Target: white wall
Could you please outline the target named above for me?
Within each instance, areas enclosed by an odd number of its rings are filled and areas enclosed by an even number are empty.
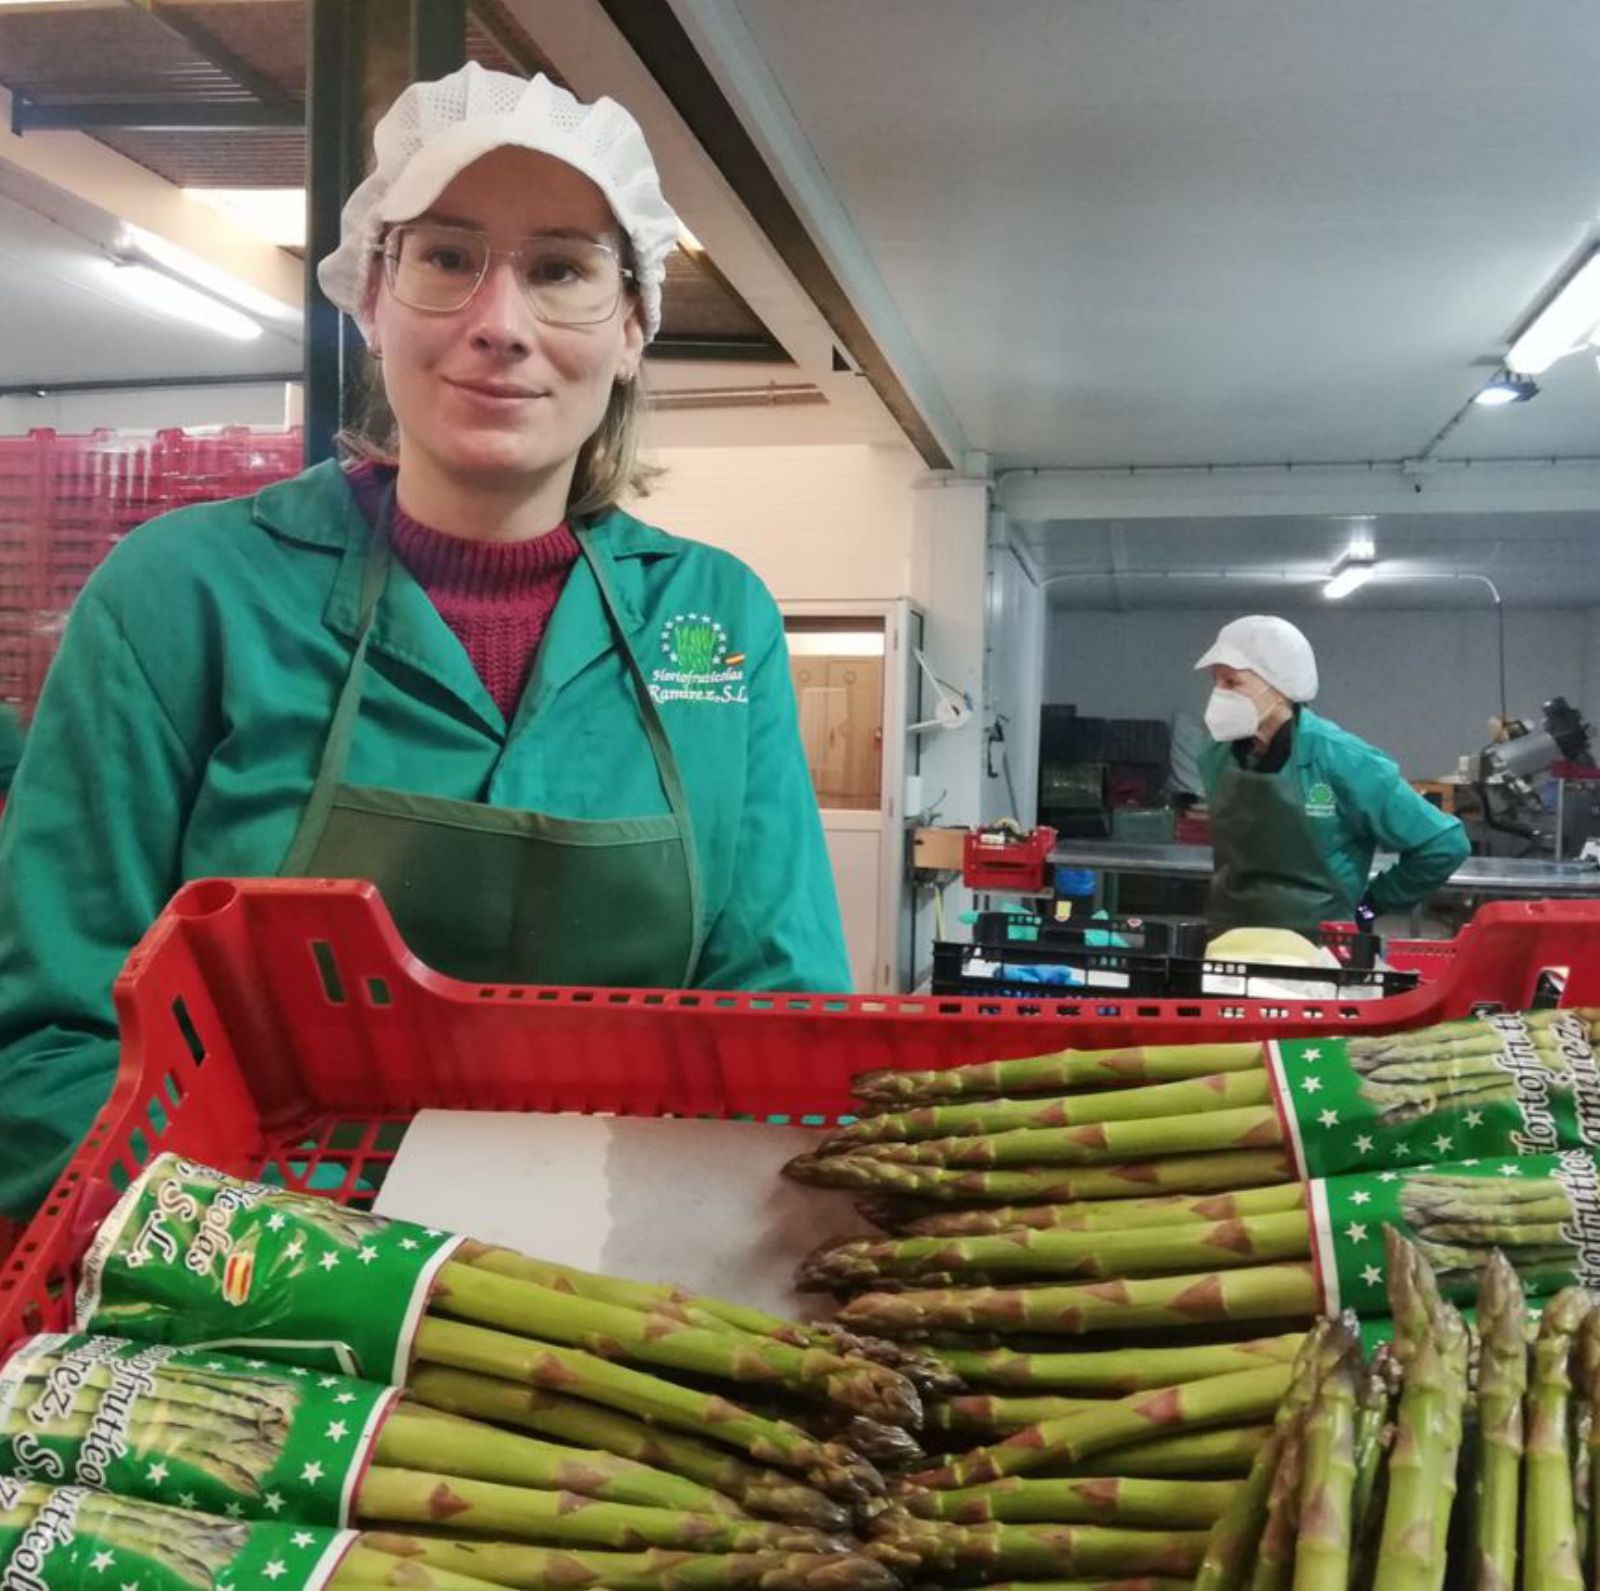
[[[1004,515],[991,515],[986,632],[985,726],[1003,716],[1004,743],[987,753],[981,817],[986,821],[1009,816],[1029,827],[1036,820],[1040,706],[1042,698],[1046,617],[1046,598],[1007,540]],[[1009,786],[1004,773],[1009,766]]]
[[[204,426],[240,425],[276,429],[285,425],[291,391],[282,384],[168,388],[68,394],[58,396],[0,398],[0,436],[21,436],[34,429],[49,428],[65,435],[83,435],[99,428],[151,431],[167,428],[195,429]]]
[[[924,469],[909,446],[821,445],[797,446],[657,449],[648,456],[665,471],[646,498],[629,505],[639,516],[670,531],[727,548],[751,564],[779,600],[886,599],[907,595],[911,588],[913,485]]]
[[[1353,732],[1391,752],[1411,778],[1435,778],[1453,770],[1460,755],[1481,749],[1499,698],[1494,614],[1456,610],[1313,613],[1293,615],[1316,649],[1323,688],[1315,706]],[[1126,613],[1054,610],[1048,616],[1044,699],[1074,705],[1091,715],[1166,718],[1181,710],[1199,715],[1207,688],[1191,667],[1234,611],[1154,610]],[[1508,698],[1512,714],[1536,717],[1543,701],[1562,693],[1591,716],[1600,712],[1600,617],[1582,610],[1531,610],[1506,614]]]

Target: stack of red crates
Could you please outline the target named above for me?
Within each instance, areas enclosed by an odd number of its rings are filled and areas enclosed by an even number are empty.
[[[232,426],[205,435],[170,429],[147,434],[101,430],[85,436],[64,436],[46,428],[20,437],[0,437],[0,696],[30,717],[70,607],[91,572],[124,534],[147,519],[176,506],[246,494],[301,469],[302,441],[300,430],[265,431]]]

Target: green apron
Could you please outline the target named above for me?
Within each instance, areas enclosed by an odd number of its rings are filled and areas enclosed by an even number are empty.
[[[1237,927],[1279,927],[1315,938],[1323,922],[1349,920],[1355,908],[1327,864],[1305,811],[1299,775],[1291,753],[1290,761],[1275,774],[1241,768],[1230,753],[1210,801],[1214,864],[1207,919],[1213,936]]]
[[[619,618],[603,555],[582,531],[578,538],[635,690],[642,724],[669,805],[669,814],[609,820],[569,819],[392,789],[346,785],[343,777],[359,713],[369,642],[393,561],[387,531],[393,509],[392,488],[364,561],[357,640],[306,808],[280,872],[286,876],[360,878],[376,884],[409,948],[431,968],[470,981],[630,987],[686,987],[693,979],[704,935],[698,865],[681,773],[655,704]]]

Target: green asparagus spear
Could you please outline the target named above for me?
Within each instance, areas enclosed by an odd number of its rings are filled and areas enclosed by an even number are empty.
[[[1230,1320],[1308,1319],[1318,1312],[1322,1298],[1310,1264],[1282,1264],[1200,1274],[1056,1287],[911,1291],[898,1294],[868,1293],[849,1301],[840,1316],[848,1325],[893,1336],[954,1328],[1074,1335],[1097,1331]]]
[[[1355,1472],[1355,1411],[1361,1351],[1359,1339],[1347,1327],[1334,1328],[1340,1354],[1323,1378],[1304,1419],[1304,1469],[1298,1507],[1298,1527],[1293,1558],[1292,1591],[1346,1591],[1352,1546],[1351,1517]]]
[[[450,1261],[441,1267],[428,1303],[429,1314],[441,1314],[548,1342],[583,1348],[609,1359],[623,1358],[744,1384],[778,1384],[804,1394],[824,1397],[869,1419],[915,1429],[921,1420],[921,1403],[914,1387],[899,1373],[870,1361],[845,1359],[830,1352],[701,1329],[674,1319],[580,1297]]]
[[[1120,1476],[1097,1478],[1032,1479],[1013,1477],[962,1490],[917,1492],[905,1502],[913,1514],[962,1524],[1020,1522],[1072,1524],[1095,1523],[1135,1528],[1202,1528],[1211,1525],[1241,1489],[1241,1481],[1181,1481]]]
[[[868,1072],[853,1079],[852,1090],[860,1098],[874,1102],[907,1104],[965,1097],[1041,1093],[1060,1093],[1190,1079],[1221,1072],[1256,1070],[1264,1066],[1264,1047],[1258,1043],[1141,1046],[1104,1050],[1064,1051],[1022,1059],[985,1062],[942,1070]]]
[[[437,1409],[542,1433],[679,1476],[714,1495],[721,1494],[752,1514],[830,1530],[846,1529],[850,1515],[840,1504],[782,1471],[754,1466],[728,1452],[698,1438],[649,1424],[632,1414],[513,1382],[430,1364],[417,1364],[411,1372],[410,1389],[417,1401]]]
[[[1582,1591],[1584,1581],[1577,1549],[1572,1476],[1568,1448],[1568,1413],[1571,1385],[1569,1362],[1573,1339],[1592,1303],[1587,1294],[1575,1287],[1558,1294],[1544,1309],[1534,1345],[1527,1400],[1525,1450],[1526,1499],[1522,1530],[1521,1558],[1525,1583],[1538,1586],[1541,1591]]]
[[[1261,1418],[1274,1413],[1291,1382],[1292,1366],[1275,1364],[1109,1401],[1018,1432],[1001,1443],[951,1459],[945,1465],[913,1476],[914,1483],[940,1490],[958,1489],[1008,1475],[1028,1473],[1181,1429],[1192,1430]]]
[[[1243,1189],[1237,1192],[1195,1196],[1171,1195],[1146,1199],[1128,1199],[957,1210],[921,1216],[900,1223],[899,1229],[905,1236],[984,1236],[1019,1228],[1072,1231],[1124,1230],[1135,1227],[1162,1226],[1181,1221],[1214,1223],[1254,1215],[1286,1213],[1306,1208],[1306,1191],[1302,1183],[1282,1186]]]
[[[822,1146],[822,1153],[840,1153],[860,1144],[993,1134],[1021,1128],[1056,1128],[1108,1122],[1174,1116],[1271,1103],[1271,1083],[1264,1069],[1250,1072],[1220,1073],[1188,1081],[1075,1096],[1015,1100],[1001,1099],[965,1105],[935,1105],[904,1112],[865,1117],[833,1133]]]
[[[1477,1400],[1478,1459],[1475,1476],[1473,1560],[1471,1567],[1471,1591],[1515,1591],[1517,1576],[1517,1545],[1520,1483],[1523,1459],[1523,1401],[1527,1385],[1527,1352],[1524,1299],[1515,1272],[1503,1255],[1495,1252],[1484,1271],[1477,1310],[1480,1347]]]
[[[1254,1367],[1263,1362],[1293,1362],[1304,1337],[1301,1332],[1237,1343],[1205,1344],[1174,1348],[1132,1348],[1118,1350],[1023,1354],[1009,1349],[937,1349],[938,1357],[967,1383],[1090,1396],[1129,1393]]]
[[[989,1276],[1103,1278],[1157,1275],[1222,1266],[1235,1267],[1311,1257],[1311,1225],[1308,1213],[1302,1211],[1248,1217],[1211,1224],[1179,1223],[1164,1227],[1096,1232],[1018,1230],[989,1237],[913,1237],[884,1240],[851,1240],[818,1251],[802,1265],[798,1284],[804,1288],[838,1290],[868,1286],[881,1277],[916,1277],[927,1272],[980,1272]]]
[[[556,1549],[512,1543],[458,1541],[440,1536],[367,1532],[362,1539],[368,1546],[414,1562],[525,1591],[726,1591],[894,1591],[897,1581],[890,1571],[865,1554],[692,1554],[658,1549],[637,1553]]]

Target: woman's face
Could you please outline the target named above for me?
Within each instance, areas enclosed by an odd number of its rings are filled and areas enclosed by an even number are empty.
[[[532,482],[573,466],[580,448],[601,424],[614,383],[635,377],[643,347],[642,328],[632,294],[623,294],[617,312],[602,323],[575,327],[551,325],[538,319],[518,280],[513,259],[499,254],[471,299],[459,309],[444,313],[413,308],[393,297],[378,261],[372,289],[372,349],[382,357],[385,391],[398,425],[402,469],[408,456],[445,475],[489,475]],[[486,234],[495,250],[510,251],[539,233],[577,233],[622,249],[622,235],[606,200],[596,185],[562,161],[525,149],[501,147],[460,172],[420,220],[473,228]]]

